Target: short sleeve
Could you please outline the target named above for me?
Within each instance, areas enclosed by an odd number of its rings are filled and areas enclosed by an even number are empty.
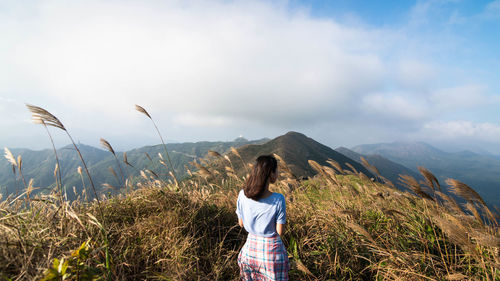
[[[285,199],[283,195],[282,195],[278,198],[280,198],[278,201],[276,222],[279,224],[285,224],[286,222],[286,206]]]
[[[240,199],[241,195],[241,191],[238,196],[236,207],[236,213],[238,217],[238,218],[242,218],[241,213],[241,201]]]

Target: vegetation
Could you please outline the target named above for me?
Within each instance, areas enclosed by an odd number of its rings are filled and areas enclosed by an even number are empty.
[[[198,171],[187,170],[191,177],[178,183],[166,180],[151,171],[142,170],[142,179],[134,184],[130,183],[121,194],[111,197],[100,195],[100,205],[96,199],[90,202],[61,200],[57,188],[50,193],[41,193],[30,196],[25,191],[18,196],[8,196],[0,204],[0,280],[238,280],[237,254],[245,241],[246,233],[237,224],[235,209],[237,194],[244,180],[234,168],[245,160],[235,148],[233,152],[239,159],[210,150],[210,165],[193,162]],[[444,188],[428,170],[420,168],[424,181],[419,182],[410,176],[402,176],[402,180],[413,193],[396,190],[390,182],[384,184],[373,181],[355,169],[345,169],[335,161],[329,159],[324,166],[312,160],[308,162],[318,175],[308,180],[299,181],[283,159],[278,155],[280,167],[280,180],[270,188],[285,195],[287,204],[287,229],[282,237],[292,262],[291,280],[500,280],[499,267],[499,246],[500,234],[495,213],[487,208],[482,198],[467,185],[452,179],[447,181],[451,191],[467,200],[466,212],[451,198],[440,191]],[[376,174],[376,169],[364,160],[367,169]],[[250,163],[244,163],[245,171],[250,168]]]
[[[377,154],[382,156],[390,160],[415,170],[416,166],[424,166],[433,172],[439,180],[444,182],[446,178],[451,177],[467,183],[475,188],[486,200],[486,204],[500,206],[500,196],[498,196],[498,186],[500,182],[500,157],[486,154],[485,155],[474,153],[469,151],[455,152],[445,152],[424,143],[407,143],[397,142],[389,144],[379,144],[363,145],[352,148],[353,150],[364,155]]]
[[[130,181],[140,175],[140,170],[149,169],[164,178],[168,177],[168,170],[160,162],[160,154],[164,157],[164,161],[168,164],[163,145],[147,146],[123,152],[114,149],[115,155],[110,151],[108,147],[102,146],[105,150],[82,144],[77,144],[88,166],[98,192],[108,192],[109,190],[103,188],[102,184],[107,183],[113,193],[123,186],[122,172]],[[188,176],[185,166],[195,159],[205,157],[210,149],[223,154],[232,147],[238,148],[243,145],[264,142],[265,140],[248,141],[243,141],[182,143],[167,143],[168,149],[172,163],[178,177],[182,179]],[[10,149],[13,155],[23,157],[22,172],[27,181],[33,177],[35,186],[44,188],[57,188],[54,176],[54,168],[57,164],[54,151],[49,150],[33,151],[26,149]],[[68,199],[72,200],[76,199],[78,195],[82,195],[84,188],[81,177],[78,172],[78,167],[82,165],[74,148],[70,145],[57,149],[57,155],[60,163],[58,171],[62,177],[61,181],[66,188]],[[7,195],[23,189],[24,187],[18,171],[18,167],[15,167],[16,175],[12,171],[12,164],[2,159],[0,163],[0,193]],[[82,166],[82,174],[85,186],[90,188],[90,184]],[[122,162],[125,153],[128,164]],[[115,154],[120,161],[120,166],[116,161]],[[75,187],[77,194],[73,194],[73,185]],[[92,191],[87,195],[92,196]]]

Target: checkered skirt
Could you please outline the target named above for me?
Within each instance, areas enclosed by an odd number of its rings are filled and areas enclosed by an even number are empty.
[[[287,252],[279,235],[272,237],[264,237],[248,234],[247,240],[240,252],[238,258],[238,263],[240,271],[241,280],[263,281],[274,280],[289,280],[288,274],[289,268],[289,262]]]

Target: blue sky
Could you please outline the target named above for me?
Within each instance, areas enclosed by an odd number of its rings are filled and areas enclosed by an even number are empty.
[[[97,146],[100,137],[108,139],[118,150],[157,143],[153,128],[142,116],[133,110],[133,104],[141,104],[149,110],[168,139],[180,141],[229,140],[241,135],[251,139],[277,136],[292,130],[302,132],[332,147],[391,141],[422,141],[451,149],[485,149],[499,154],[500,126],[500,83],[498,78],[500,66],[500,1],[442,0],[418,1],[228,1],[125,1],[103,0],[71,1],[42,0],[38,1],[4,1],[0,3],[0,125],[0,146],[15,147],[46,148],[50,145],[42,128],[32,124],[24,102],[44,107],[60,118],[78,140]],[[57,145],[65,145],[67,141],[55,132]]]

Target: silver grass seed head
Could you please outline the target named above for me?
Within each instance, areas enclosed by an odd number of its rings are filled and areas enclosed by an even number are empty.
[[[115,155],[115,152],[110,143],[106,140],[102,138],[101,137],[100,142],[103,148],[107,149],[109,151],[114,155]]]
[[[9,162],[10,163],[14,166],[17,166],[18,165],[17,162],[12,153],[6,146],[5,149],[4,147],[5,157]]]
[[[149,118],[152,119],[152,117],[150,115],[143,107],[136,104],[135,107],[136,110],[144,114]]]
[[[39,124],[43,124],[48,126],[52,126],[60,129],[66,131],[66,129],[60,120],[55,116],[46,110],[40,107],[28,104],[26,104],[27,107],[32,114],[32,119],[34,123]]]

